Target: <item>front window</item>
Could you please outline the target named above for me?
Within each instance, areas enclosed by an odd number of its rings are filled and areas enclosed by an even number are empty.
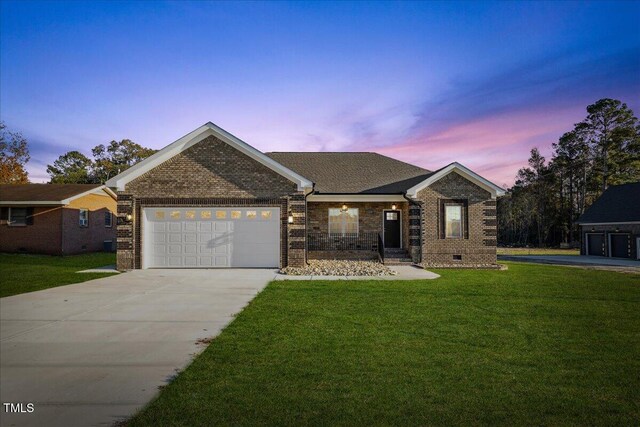
[[[444,206],[445,222],[445,238],[462,238],[463,234],[463,206],[460,204],[447,204]]]
[[[350,208],[345,211],[337,208],[329,209],[329,234],[358,234],[359,212],[358,208]]]
[[[20,226],[27,225],[27,208],[10,208],[9,213],[8,224],[12,226]]]
[[[87,227],[88,225],[88,209],[80,209],[79,212],[79,225],[82,227]]]
[[[110,228],[112,227],[112,213],[110,212],[105,212],[105,227]]]

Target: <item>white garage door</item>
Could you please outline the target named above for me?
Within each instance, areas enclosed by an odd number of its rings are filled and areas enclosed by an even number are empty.
[[[275,267],[279,266],[280,240],[280,209],[271,207],[191,208],[168,208],[143,208],[143,238],[142,242],[143,268],[202,268],[225,267]]]

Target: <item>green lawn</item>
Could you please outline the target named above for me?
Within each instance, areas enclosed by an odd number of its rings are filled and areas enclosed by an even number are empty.
[[[369,281],[286,281],[272,282],[201,355],[129,423],[134,426],[263,425],[601,425],[636,425],[640,424],[640,276],[551,266],[509,263],[509,271],[441,270],[439,280],[407,282]]]
[[[546,248],[512,248],[499,247],[497,250],[498,255],[580,255],[579,249]]]
[[[115,253],[97,253],[69,256],[52,256],[42,255],[8,254],[0,253],[0,297],[4,297],[68,284],[81,282],[111,275],[103,273],[90,273],[76,274],[77,271],[103,266],[115,263]]]

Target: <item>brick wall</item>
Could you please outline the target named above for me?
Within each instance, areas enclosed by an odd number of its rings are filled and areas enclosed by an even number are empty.
[[[0,252],[22,252],[54,255],[58,255],[62,254],[61,233],[62,207],[34,207],[33,224],[24,226],[9,226],[5,220],[0,221]]]
[[[127,184],[124,191],[118,194],[118,269],[125,270],[141,267],[142,232],[140,219],[143,207],[162,206],[185,206],[204,207],[227,206],[278,206],[281,210],[281,266],[302,266],[305,262],[305,234],[297,231],[305,225],[304,196],[298,192],[296,184],[249,157],[217,138],[210,136]],[[289,225],[287,221],[289,209],[293,213],[294,223]],[[133,221],[127,224],[123,219],[129,212],[133,217]]]
[[[418,193],[418,199],[422,207],[421,230],[421,250],[422,264],[427,267],[441,266],[445,267],[466,266],[486,266],[496,264],[496,228],[497,224],[496,215],[496,201],[491,199],[490,193],[479,187],[456,173],[451,173]],[[465,199],[468,204],[468,237],[461,239],[451,239],[441,238],[440,227],[441,221],[440,202],[444,199]],[[453,255],[459,256],[461,260],[455,260]]]
[[[103,196],[92,194],[74,200],[62,210],[62,249],[64,254],[75,254],[85,252],[94,252],[103,250],[105,240],[111,240],[115,245],[116,239],[116,219],[115,215],[117,206],[117,202],[108,195]],[[87,228],[79,226],[79,213],[80,209],[88,209],[89,219]],[[112,223],[112,227],[105,227],[105,212],[113,212]]]

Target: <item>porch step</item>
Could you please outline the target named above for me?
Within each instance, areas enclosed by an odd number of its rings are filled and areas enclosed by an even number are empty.
[[[385,249],[384,260],[384,265],[393,265],[414,264],[408,253],[405,249]]]
[[[409,258],[390,258],[390,259],[385,257],[384,264],[385,265],[414,265],[413,261]]]

